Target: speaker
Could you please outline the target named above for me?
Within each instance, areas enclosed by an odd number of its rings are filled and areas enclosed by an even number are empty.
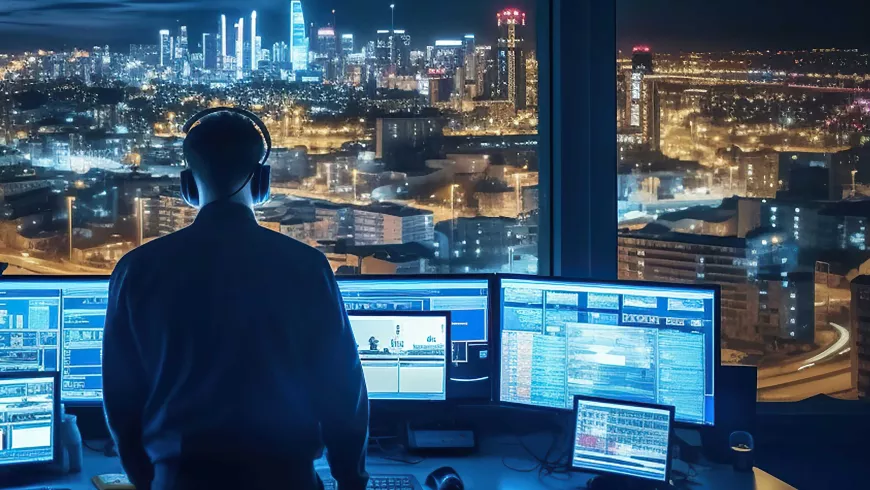
[[[757,394],[757,368],[753,366],[731,365],[722,365],[717,373],[718,377],[715,383],[715,426],[710,430],[702,431],[702,441],[705,455],[712,461],[722,463],[730,463],[732,458],[732,451],[729,442],[730,435],[735,432],[746,432],[750,434],[755,434],[755,430]]]

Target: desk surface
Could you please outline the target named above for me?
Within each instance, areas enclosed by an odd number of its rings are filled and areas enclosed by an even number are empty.
[[[447,466],[453,467],[464,481],[468,490],[489,490],[574,489],[583,488],[592,475],[577,473],[571,475],[539,476],[537,471],[521,472],[508,469],[505,464],[518,469],[535,467],[535,461],[517,445],[498,441],[484,441],[481,451],[471,456],[447,458],[428,458],[417,464],[411,465],[398,463],[373,456],[368,459],[368,471],[374,474],[414,474],[422,484],[427,475],[436,468]],[[733,490],[794,490],[794,488],[756,467],[753,473],[735,473],[730,466],[716,465],[709,467],[695,467],[697,475],[691,479],[690,488]],[[26,486],[12,487],[17,490],[45,487],[54,488],[69,488],[73,490],[94,490],[89,478],[99,474],[123,472],[118,458],[107,458],[98,453],[85,449],[83,473],[44,479]],[[329,467],[322,461],[317,461],[316,466],[319,471],[326,471]]]

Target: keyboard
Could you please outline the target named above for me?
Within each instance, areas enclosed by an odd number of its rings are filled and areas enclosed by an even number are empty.
[[[394,475],[382,475],[372,474],[368,483],[367,489],[376,490],[423,490],[417,479],[412,475],[406,475],[402,474]],[[323,478],[324,490],[340,490],[335,480],[330,477]]]

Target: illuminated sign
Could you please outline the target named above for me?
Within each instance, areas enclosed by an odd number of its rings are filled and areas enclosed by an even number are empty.
[[[436,40],[435,45],[437,47],[463,47],[463,42],[459,40]]]

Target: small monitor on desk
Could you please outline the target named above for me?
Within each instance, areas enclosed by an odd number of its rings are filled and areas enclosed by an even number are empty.
[[[57,372],[2,372],[0,376],[0,471],[23,466],[46,464],[55,462],[60,448],[58,441],[60,408],[59,399],[59,381]]]
[[[659,482],[668,482],[670,470],[670,445],[674,415],[673,407],[650,405],[576,396],[574,404],[575,424],[574,440],[571,461],[572,469],[618,477],[637,478]]]
[[[490,401],[492,362],[490,354],[490,283],[494,276],[480,275],[456,276],[338,276],[339,287],[347,310],[351,313],[358,311],[404,312],[411,311],[449,311],[451,316],[449,355],[451,363],[451,371],[448,383],[451,399],[469,401]]]
[[[499,382],[495,384],[496,398],[502,403],[570,410],[575,395],[675,406],[677,422],[692,425],[714,426],[714,382],[719,364],[719,290],[714,286],[686,286],[645,283],[586,281],[545,278],[502,277],[500,281],[499,334]]]
[[[373,400],[418,401],[445,401],[447,396],[447,346],[449,342],[449,312],[350,312],[349,317],[364,372],[369,398]]]
[[[109,278],[104,276],[64,276],[60,277],[18,276],[4,276],[0,281],[0,371],[61,371],[61,395],[64,402],[98,404],[102,401],[101,351],[107,304]]]

